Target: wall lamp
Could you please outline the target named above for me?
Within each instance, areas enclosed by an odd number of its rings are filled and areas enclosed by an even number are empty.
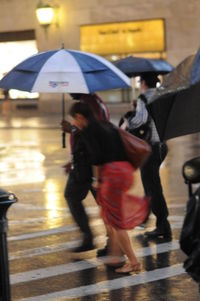
[[[36,14],[39,24],[45,28],[46,28],[50,25],[54,23],[57,25],[58,25],[57,18],[57,11],[58,7],[54,6],[50,6],[49,4],[44,4],[42,0],[40,0],[37,6],[36,10]]]

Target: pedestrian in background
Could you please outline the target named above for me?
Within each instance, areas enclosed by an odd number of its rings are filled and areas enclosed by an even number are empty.
[[[12,111],[12,107],[11,100],[9,98],[9,92],[8,90],[4,90],[4,92],[3,90],[4,98],[2,106],[2,115],[7,118],[9,119],[11,116]]]
[[[72,126],[70,122],[63,120],[61,124],[62,126],[62,130],[70,134],[70,140],[72,160],[64,166],[65,170],[69,175],[65,189],[64,195],[69,207],[71,213],[75,221],[79,227],[82,233],[83,237],[81,245],[77,247],[72,251],[77,252],[82,252],[94,249],[95,247],[93,241],[93,234],[90,228],[88,216],[83,205],[83,201],[86,197],[89,191],[91,192],[94,198],[96,198],[96,192],[92,186],[92,168],[91,163],[89,158],[89,154],[80,134],[80,130],[76,126]],[[104,102],[95,94],[71,94],[72,98],[88,104],[96,118],[103,121],[109,119],[109,113],[107,108]]]
[[[122,264],[121,256],[125,254],[128,258],[128,262],[120,268],[116,269],[116,272],[121,273],[137,272],[141,270],[141,265],[135,256],[127,230],[135,227],[136,219],[142,221],[146,215],[148,210],[147,200],[127,194],[127,192],[133,184],[133,175],[134,169],[132,165],[128,162],[122,142],[117,129],[110,123],[103,124],[95,119],[94,115],[87,104],[79,102],[71,106],[70,113],[73,119],[73,124],[81,130],[81,135],[87,147],[93,165],[95,178],[92,186],[97,189],[97,202],[101,208],[101,215],[105,223],[109,240],[109,257],[106,264],[114,266]]]
[[[160,171],[160,167],[166,156],[168,151],[167,144],[164,142],[160,142],[160,140],[155,124],[153,120],[148,112],[146,105],[148,105],[152,100],[156,90],[156,86],[159,81],[157,75],[153,74],[148,74],[141,76],[141,90],[142,94],[138,98],[136,108],[134,112],[133,116],[126,118],[124,128],[125,126],[126,130],[148,141],[152,148],[152,152],[146,163],[141,167],[141,176],[144,189],[145,195],[151,197],[151,209],[153,213],[156,217],[156,227],[153,231],[149,231],[144,234],[149,238],[154,238],[161,237],[171,239],[172,234],[170,225],[168,221],[168,210],[165,198],[163,193],[159,171]],[[143,137],[138,134],[142,133]]]

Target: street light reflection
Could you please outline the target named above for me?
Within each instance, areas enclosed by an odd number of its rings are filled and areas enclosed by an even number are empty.
[[[48,222],[49,225],[53,226],[55,223],[55,218],[57,218],[60,214],[60,212],[56,209],[60,207],[60,202],[59,189],[58,184],[54,181],[50,179],[46,179],[45,184],[45,204],[44,204],[47,210]]]
[[[45,160],[45,156],[36,149],[24,148],[16,149],[12,150],[8,148],[6,154],[4,153],[3,159],[0,163],[0,182],[2,186],[17,185],[24,183],[24,184],[31,183],[36,183],[43,182],[45,178],[43,167],[43,161]]]

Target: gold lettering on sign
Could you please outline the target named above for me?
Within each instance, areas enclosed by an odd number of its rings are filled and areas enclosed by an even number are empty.
[[[152,20],[146,20],[129,22],[113,23],[94,25],[81,26],[80,30],[81,42],[81,50],[98,54],[102,55],[117,54],[135,53],[156,52],[161,52],[165,51],[165,42],[164,19],[154,19]]]

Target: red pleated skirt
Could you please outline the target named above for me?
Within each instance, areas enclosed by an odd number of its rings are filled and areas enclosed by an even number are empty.
[[[138,197],[133,195],[127,194],[127,192],[133,184],[134,178],[134,169],[132,165],[128,162],[124,161],[117,161],[103,165],[101,176],[102,181],[97,195],[97,201],[101,208],[101,214],[103,219],[105,223],[114,227],[118,229],[124,229],[129,230],[142,223],[145,219],[149,211],[149,198]]]

